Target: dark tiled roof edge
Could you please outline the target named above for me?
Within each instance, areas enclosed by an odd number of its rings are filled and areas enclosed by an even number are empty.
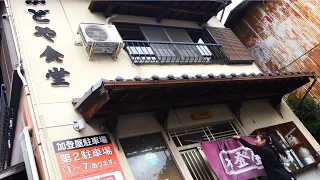
[[[153,75],[149,78],[144,78],[140,76],[136,76],[132,79],[126,79],[120,76],[118,76],[113,80],[104,80],[105,82],[116,81],[141,81],[160,80],[169,80],[188,79],[198,79],[217,78],[228,78],[243,77],[247,77],[276,76],[280,76],[299,75],[308,75],[313,76],[314,74],[313,72],[299,71],[295,72],[277,72],[263,73],[259,73],[257,74],[253,72],[248,74],[243,72],[244,73],[238,74],[232,73],[228,75],[222,73],[218,75],[214,75],[213,73],[210,73],[206,75],[203,75],[199,73],[193,76],[191,76],[187,74],[183,74],[180,76],[175,76],[171,74],[170,74],[165,77],[159,77],[159,76],[155,74]]]

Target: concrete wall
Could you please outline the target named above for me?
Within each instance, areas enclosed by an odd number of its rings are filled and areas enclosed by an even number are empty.
[[[239,74],[243,72],[249,73],[253,72],[258,73],[258,68],[254,65],[236,65],[232,66],[222,65],[134,65],[124,50],[120,53],[118,60],[114,61],[110,56],[104,55],[95,56],[92,62],[87,60],[83,47],[75,46],[74,42],[79,39],[76,32],[80,22],[104,23],[106,18],[101,14],[93,14],[87,9],[91,0],[49,0],[45,6],[26,6],[22,0],[11,0],[11,5],[16,30],[18,34],[22,58],[26,76],[30,89],[34,108],[39,129],[40,137],[43,143],[49,174],[52,179],[61,179],[60,174],[52,145],[52,141],[93,135],[102,133],[99,127],[100,122],[94,121],[86,125],[86,129],[80,132],[74,131],[72,125],[74,120],[82,119],[81,115],[75,111],[71,102],[72,98],[80,98],[94,84],[101,78],[112,79],[119,75],[125,78],[133,78],[136,74],[146,78],[154,74],[161,76],[172,74],[178,76],[184,73],[193,75],[197,73],[206,74],[211,73],[218,74],[223,73],[228,74],[233,72]],[[284,103],[282,103],[285,121],[278,117],[276,111],[272,109],[270,105],[263,101],[246,102],[244,106],[248,113],[242,113],[245,131],[249,133],[256,128],[289,121],[295,121],[311,142],[315,148],[319,147],[309,133]],[[205,123],[211,123],[233,119],[233,115],[226,105],[214,105],[202,107],[177,109],[178,118],[174,112],[170,111],[169,127],[174,128]],[[163,132],[161,127],[156,121],[152,113],[144,113],[119,117],[119,138],[154,132]],[[50,85],[51,81],[45,78],[47,71],[53,67],[63,67],[72,74],[65,79],[70,83],[69,87],[54,88]],[[46,63],[44,58],[39,57],[48,45],[65,55],[63,63],[59,64],[55,62]],[[26,9],[31,8],[38,10],[47,9],[51,11],[46,17],[52,21],[46,25],[40,25],[34,22]],[[49,42],[43,38],[34,36],[34,27],[38,25],[42,27],[49,27],[57,33],[53,43]],[[169,147],[178,164],[186,179],[192,178],[181,158],[172,141],[167,141]],[[119,15],[116,21],[158,24],[155,19],[149,18]],[[189,114],[200,109],[210,110],[213,114],[211,119],[200,121],[192,121]],[[163,19],[160,24],[165,25],[199,28],[197,24],[192,22],[169,20]],[[124,154],[121,150],[116,152],[127,179],[133,179],[132,175]],[[208,22],[209,26],[223,27],[215,17]],[[248,115],[256,119],[256,124],[252,124]]]

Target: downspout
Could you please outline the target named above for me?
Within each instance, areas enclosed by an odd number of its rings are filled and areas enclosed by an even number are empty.
[[[28,105],[31,111],[31,116],[32,124],[34,128],[34,134],[36,139],[36,143],[40,154],[41,164],[43,168],[45,179],[49,179],[48,171],[47,167],[45,163],[43,148],[41,142],[38,130],[39,129],[38,127],[34,113],[33,105],[31,99],[29,91],[26,80],[25,79],[21,72],[21,62],[20,62],[17,68],[17,72],[23,84],[23,88],[26,94]],[[34,158],[34,156],[31,157]],[[33,170],[32,172],[34,172]]]
[[[300,107],[302,103],[311,90],[314,85],[317,81],[317,76],[315,72],[312,72],[313,76],[312,78],[314,79],[311,85],[308,89],[306,93],[304,95],[295,109],[296,112]]]
[[[11,18],[13,18],[11,12],[9,8],[8,0],[4,0],[6,8],[8,18],[10,22],[11,28],[16,35],[17,41],[14,36],[13,39],[15,45],[15,48],[19,62],[17,66],[17,72],[23,84],[23,88],[26,94],[27,102],[30,109],[31,119],[34,131],[35,138],[36,140],[36,144],[38,147],[38,152],[39,150],[41,164],[42,166],[44,179],[49,180],[50,178],[48,171],[48,167],[45,158],[44,151],[42,146],[41,139],[39,133],[39,128],[36,120],[35,113],[32,102],[28,85],[26,80],[22,74],[21,72],[22,62],[21,54],[18,44],[17,39],[18,41],[18,35],[15,28],[13,27],[13,23]],[[39,104],[37,100],[36,102],[39,114],[39,118],[40,117]],[[34,156],[31,157],[34,158]],[[38,173],[37,176],[39,176]],[[33,88],[34,90],[34,85]]]
[[[32,130],[31,126],[26,126],[28,127],[24,127],[22,132],[20,134],[20,140],[22,151],[23,156],[25,164],[28,180],[39,180],[39,177],[36,164],[35,162],[33,150],[29,132],[30,131]]]

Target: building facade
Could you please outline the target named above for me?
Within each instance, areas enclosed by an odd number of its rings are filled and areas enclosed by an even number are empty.
[[[250,135],[255,129],[291,122],[298,128],[314,149],[319,149],[320,146],[282,99],[282,96],[309,82],[314,78],[314,74],[305,71],[280,73],[261,73],[254,63],[254,59],[231,30],[224,27],[214,15],[231,1],[212,1],[182,2],[169,1],[159,2],[131,2],[76,0],[25,1],[12,0],[6,1],[7,15],[15,42],[16,53],[23,69],[20,106],[21,112],[25,112],[23,123],[15,127],[16,131],[22,131],[22,127],[32,126],[31,137],[37,168],[29,169],[29,162],[24,158],[27,172],[38,173],[41,179],[88,179],[92,178],[135,179],[216,179],[215,174],[208,164],[198,142],[231,137],[233,135]],[[296,173],[297,179],[318,179],[316,165]],[[100,43],[112,39],[108,44]],[[95,39],[93,43],[85,39]],[[25,101],[27,106],[21,106]]]
[[[297,0],[295,1],[286,0],[282,1],[269,1],[261,2],[244,1],[231,12],[224,26],[231,28],[244,45],[246,46],[257,61],[255,62],[263,72],[288,71],[307,70],[319,73],[319,63],[318,63],[320,47],[319,42],[320,33],[319,28],[320,24],[319,17],[320,4],[314,0]],[[316,83],[310,93],[314,98],[319,99],[319,83]],[[298,93],[303,94],[306,90],[308,86],[300,89]]]

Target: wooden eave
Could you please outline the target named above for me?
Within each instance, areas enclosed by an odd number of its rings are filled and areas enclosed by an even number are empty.
[[[95,117],[103,117],[159,110],[164,109],[178,108],[203,105],[221,103],[227,103],[255,99],[280,97],[310,82],[309,78],[313,78],[315,74],[307,72],[298,72],[294,73],[276,74],[276,73],[252,75],[237,75],[233,74],[228,76],[224,75],[216,76],[191,77],[187,79],[178,77],[173,79],[163,78],[153,78],[142,80],[123,80],[113,81],[101,80],[95,85],[81,98],[72,100],[76,110],[82,114],[85,120],[89,120]]]
[[[106,18],[114,14],[122,14],[138,16],[151,17],[156,18],[159,23],[163,19],[174,19],[190,21],[195,21],[201,24],[207,22],[211,17],[216,15],[220,10],[230,4],[232,0],[212,0],[208,1],[93,1],[90,3],[89,10],[92,12],[99,12],[103,13]]]

